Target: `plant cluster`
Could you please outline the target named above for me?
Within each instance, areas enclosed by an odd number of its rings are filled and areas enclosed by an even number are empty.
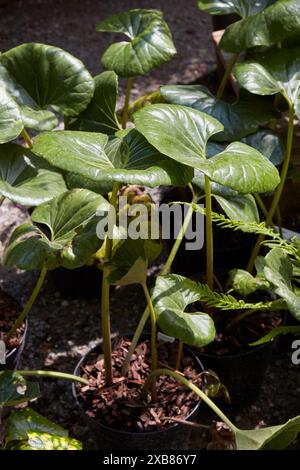
[[[170,31],[160,11],[138,9],[112,16],[97,25],[97,32],[124,33],[126,40],[114,43],[102,55],[103,73],[92,77],[81,61],[57,47],[33,43],[20,45],[0,55],[0,183],[1,203],[5,198],[33,209],[29,221],[15,229],[6,248],[4,265],[40,272],[37,284],[15,324],[3,337],[7,342],[26,319],[44,283],[47,273],[59,267],[72,269],[95,264],[102,273],[101,314],[105,379],[107,388],[114,383],[110,321],[110,285],[139,284],[144,292],[146,307],[132,340],[122,371],[125,378],[135,349],[149,317],[151,325],[151,372],[142,388],[141,398],[146,403],[156,400],[156,378],[167,374],[191,390],[214,410],[233,432],[238,449],[285,448],[300,431],[300,416],[282,425],[246,431],[238,429],[203,391],[180,373],[184,345],[201,348],[213,343],[216,335],[216,316],[226,314],[231,325],[256,312],[289,309],[292,315],[299,321],[299,242],[283,240],[273,226],[290,165],[295,119],[299,118],[300,48],[294,47],[300,24],[300,5],[296,0],[232,1],[198,0],[198,7],[212,14],[237,13],[242,19],[226,29],[220,47],[234,54],[216,96],[203,85],[164,86],[130,104],[133,79],[172,59],[176,52]],[[147,267],[160,253],[161,243],[150,238],[134,240],[123,236],[116,226],[101,239],[97,236],[97,225],[105,216],[112,217],[122,190],[130,185],[184,187],[190,191],[191,199],[185,220],[152,291],[148,288]],[[221,292],[217,289],[214,265],[214,224],[259,235],[245,270],[235,270],[230,273],[231,292]],[[28,409],[10,414],[5,448],[78,448],[79,444],[69,439],[66,432]],[[204,200],[206,261],[205,282],[200,283],[171,272],[172,264],[194,212],[201,211]],[[25,380],[26,371],[13,372],[5,371],[0,374],[0,407],[20,403],[20,387],[24,385],[26,392],[21,398],[27,401],[39,395]],[[176,370],[160,367],[157,349],[157,329],[179,341]],[[224,100],[223,95],[232,67],[241,90],[234,104]],[[289,113],[286,145],[275,131],[277,119],[287,108]],[[117,111],[118,76],[128,79],[123,109]],[[253,301],[246,298],[257,291],[272,292],[270,301]],[[272,203],[267,210],[262,197],[272,193]],[[271,248],[265,257],[258,256],[262,245]],[[261,341],[269,340],[282,331],[277,329]],[[27,371],[27,375],[43,375],[43,371]],[[64,121],[64,130],[57,130],[58,122]],[[213,211],[213,204],[218,206],[220,214]],[[251,274],[255,263],[257,275]],[[16,400],[5,398],[18,394]],[[265,95],[275,95],[271,100]]]

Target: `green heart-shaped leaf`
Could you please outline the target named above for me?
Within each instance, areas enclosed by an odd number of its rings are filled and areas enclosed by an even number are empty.
[[[285,146],[282,140],[282,138],[275,133],[269,130],[262,129],[262,130],[243,138],[241,141],[246,144],[258,150],[262,154],[266,157],[276,166],[280,165],[284,159],[285,151]]]
[[[145,240],[140,239],[134,240],[129,238],[118,245],[107,268],[107,280],[110,284],[123,285],[138,283],[146,283],[148,262],[145,247]]]
[[[177,86],[165,86],[161,87],[161,94],[165,101],[172,104],[187,106],[193,108],[210,115],[222,123],[224,127],[224,131],[213,136],[213,140],[220,141],[228,141],[239,140],[243,137],[258,130],[259,127],[268,123],[273,115],[273,109],[271,104],[260,98],[255,98],[250,94],[246,92],[241,93],[239,100],[232,104],[216,98],[205,86],[197,85],[181,85]]]
[[[40,396],[39,384],[35,382],[28,382],[17,372],[7,370],[0,373],[0,407],[8,407],[17,405],[34,399]]]
[[[238,142],[234,142],[227,147],[223,152],[207,160],[198,162],[197,167],[213,181],[217,183],[222,184],[239,192],[244,194],[253,193],[261,193],[273,191],[280,182],[280,178],[276,167],[265,157],[255,149],[245,144]]]
[[[57,119],[52,111],[46,109],[50,106],[55,111],[69,117],[76,116],[86,108],[92,98],[94,90],[94,81],[84,66],[82,62],[63,50],[53,46],[35,43],[28,43],[16,47],[2,54],[0,58],[0,83],[15,100],[20,107],[24,126],[40,131],[53,129],[57,124]]]
[[[251,430],[242,430],[238,429],[236,432],[236,438],[237,450],[284,450],[297,436],[300,431],[300,415],[287,421],[285,424],[263,428],[259,428]]]
[[[39,168],[36,156],[28,149],[18,145],[9,143],[0,145],[0,194],[8,198],[14,202],[27,206],[35,206],[49,200],[66,191],[66,185],[62,175],[52,170],[44,168]]]
[[[268,46],[282,42],[286,39],[292,37],[299,35],[300,27],[300,5],[298,0],[279,0],[269,6],[264,10],[252,16],[243,19],[229,26],[226,30],[223,36],[220,44],[221,48],[227,51],[237,53],[245,50],[251,47],[258,46]],[[249,4],[255,2],[248,2]]]
[[[163,14],[157,10],[135,9],[126,12],[111,16],[97,25],[97,31],[102,32],[124,33],[130,41],[123,41],[112,44],[104,53],[101,60],[104,67],[108,70],[114,70],[120,76],[126,77],[146,74],[152,69],[170,60],[176,53],[176,51],[169,28],[163,18]]]
[[[176,164],[162,155],[145,140],[135,129],[118,133],[118,137],[108,143],[108,137],[103,134],[74,131],[61,131],[41,134],[34,139],[33,149],[35,153],[44,158],[53,165],[68,171],[85,177],[96,182],[108,184],[114,182],[119,182],[125,184],[139,184],[152,187],[160,185],[173,185],[184,186],[192,179],[193,173],[190,168]],[[87,187],[89,181],[85,181]]]
[[[95,89],[93,97],[87,108],[83,111],[69,127],[71,129],[76,129],[86,131],[98,132],[111,135],[120,129],[115,110],[118,90],[118,76],[112,71],[106,71],[94,77]]]
[[[273,95],[279,93],[283,94],[290,104],[295,106],[295,110],[299,115],[300,85],[300,48],[294,49],[284,49],[268,51],[268,54],[259,56],[255,59],[252,59],[236,65],[235,70],[236,77],[241,86],[245,88],[252,93],[260,95]]]
[[[156,104],[143,108],[134,114],[134,121],[137,129],[158,151],[179,162],[195,168],[205,157],[205,149],[208,139],[215,134],[223,130],[223,126],[215,119],[197,110],[183,106],[178,105],[160,104]]]
[[[276,294],[284,299],[292,315],[300,322],[300,295],[295,292],[292,286],[293,266],[292,262],[287,254],[281,248],[274,248],[266,255],[265,260],[264,275],[269,282],[275,286],[274,290]]]
[[[166,334],[181,340],[186,344],[200,347],[208,344],[214,340],[215,334],[215,328],[213,320],[208,314],[201,312],[196,312],[190,313],[184,312],[187,306],[202,299],[196,283],[182,276],[176,275],[158,276],[152,295],[153,304],[157,317],[157,322],[162,331]]]
[[[101,196],[84,189],[73,189],[37,207],[32,214],[33,225],[25,224],[17,228],[13,233],[5,254],[4,264],[8,266],[16,266],[22,269],[40,269],[44,264],[49,269],[54,269],[60,265],[70,269],[84,265],[101,246],[102,241],[98,239],[96,232],[96,226],[99,220],[96,216],[97,210],[109,211],[110,204]],[[46,227],[47,231],[40,229],[41,224]]]
[[[198,0],[197,2],[198,8],[208,13],[215,15],[219,15],[236,13],[243,18],[253,15],[262,11],[268,6],[277,0],[260,0],[256,1],[242,0]]]
[[[9,417],[7,422],[7,426],[6,443],[12,441],[23,440],[27,440],[29,432],[38,432],[51,434],[63,437],[68,437],[68,431],[57,425],[30,408],[27,408],[22,410],[12,412]]]
[[[256,150],[244,144],[237,142],[232,143],[221,153],[205,161],[205,152],[207,140],[214,134],[222,130],[223,126],[215,119],[199,111],[184,106],[176,105],[160,104],[149,106],[138,111],[134,116],[134,121],[138,130],[145,136],[148,141],[162,153],[177,161],[198,169],[213,181],[245,194],[252,192],[266,192],[274,190],[280,181],[278,172],[274,165]]]
[[[242,195],[238,194],[238,195],[231,197],[225,197],[218,195],[213,195],[227,216],[231,219],[236,221],[253,222],[259,223],[259,215],[257,206],[254,198],[251,194],[246,194]]]
[[[233,220],[240,220],[246,222],[259,222],[259,215],[256,203],[254,197],[249,194],[240,194],[236,191],[218,183],[211,182],[211,193],[228,217]],[[203,194],[205,193],[205,176],[201,171],[196,169],[195,171],[195,175],[192,181],[193,185],[200,189]],[[214,154],[223,149],[216,145],[214,149],[211,145],[208,145],[207,150]]]
[[[2,86],[0,86],[0,144],[8,142],[18,137],[21,132],[23,128],[23,124],[21,114],[18,106],[15,102]]]

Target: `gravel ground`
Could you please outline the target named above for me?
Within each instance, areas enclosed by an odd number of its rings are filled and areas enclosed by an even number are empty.
[[[0,0],[1,51],[27,41],[38,41],[60,46],[82,59],[94,75],[101,71],[99,56],[114,38],[108,35],[95,33],[95,24],[110,14],[136,7],[153,7],[162,9],[173,33],[179,56],[173,61],[146,77],[140,77],[135,82],[134,95],[141,95],[164,83],[191,82],[211,71],[215,64],[214,52],[210,40],[210,18],[196,9],[194,0],[159,0],[152,2],[145,0],[100,1],[92,0],[57,0],[52,2],[41,0]],[[100,324],[99,301],[70,300],[62,298],[49,278],[44,290],[32,311],[29,320],[29,333],[21,364],[22,368],[43,368],[71,372],[80,357],[101,338]],[[300,413],[300,381],[299,366],[292,366],[290,344],[279,343],[274,352],[273,358],[266,375],[260,396],[254,405],[238,412],[231,412],[231,416],[242,429],[279,423]],[[34,405],[37,410],[69,429],[74,436],[82,440],[87,448],[93,448],[87,428],[81,423],[77,410],[73,404],[69,383],[45,380],[41,383],[43,395]],[[143,295],[139,287],[132,286],[115,290],[111,299],[112,320],[112,331],[117,334],[129,332],[133,330],[144,307]],[[26,273],[0,267],[0,285],[24,304],[36,280],[36,273]],[[0,253],[14,226],[26,220],[27,212],[6,201],[0,209]],[[205,433],[195,430],[189,448],[201,449],[206,447],[210,437]],[[204,405],[198,422],[209,423],[213,417]],[[299,439],[291,447],[300,449]],[[121,81],[121,91],[124,85]]]

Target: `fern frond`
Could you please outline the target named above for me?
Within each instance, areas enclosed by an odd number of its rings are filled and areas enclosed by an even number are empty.
[[[286,304],[282,299],[269,302],[264,302],[250,303],[240,299],[237,299],[231,295],[212,291],[206,284],[199,283],[197,284],[199,291],[200,297],[200,301],[204,302],[209,307],[213,308],[217,308],[221,310],[233,310],[248,309],[269,311],[270,310],[279,310],[286,309]]]
[[[300,257],[298,257],[298,251],[297,247],[291,242],[283,239],[277,231],[272,228],[267,227],[264,222],[259,223],[253,222],[237,221],[229,219],[225,215],[212,212],[212,218],[213,222],[222,227],[231,229],[235,231],[239,230],[248,233],[254,233],[258,235],[264,235],[265,237],[269,237],[269,239],[263,241],[261,244],[270,248],[280,247],[289,255],[296,259]],[[197,205],[194,205],[194,209],[201,213],[205,216],[205,209]]]

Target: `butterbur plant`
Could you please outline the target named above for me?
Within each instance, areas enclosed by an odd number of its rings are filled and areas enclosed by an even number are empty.
[[[283,244],[272,248],[255,276],[243,270],[231,274],[232,287],[246,298],[237,298],[230,292],[215,292],[213,222],[218,221],[234,229],[236,225],[251,228],[250,232],[268,235],[269,227],[259,224],[259,208],[267,213],[260,195],[277,190],[266,223],[270,225],[283,188],[290,159],[294,116],[298,106],[297,51],[277,49],[271,67],[261,55],[258,63],[251,60],[237,65],[236,76],[244,89],[235,103],[228,103],[221,98],[230,70],[226,74],[216,98],[203,86],[163,86],[155,97],[164,103],[149,104],[136,112],[129,112],[133,80],[172,59],[176,52],[171,33],[160,11],[137,9],[109,17],[97,25],[97,32],[122,33],[127,39],[111,44],[100,58],[105,71],[92,78],[80,61],[58,47],[29,43],[12,49],[0,56],[0,148],[0,193],[2,197],[31,208],[30,219],[14,230],[5,251],[4,265],[39,272],[37,282],[20,315],[3,339],[11,339],[28,316],[43,286],[47,273],[61,267],[71,270],[84,266],[97,266],[101,285],[100,311],[103,341],[80,360],[74,375],[51,371],[5,371],[0,373],[0,407],[7,407],[40,396],[37,385],[27,380],[27,376],[52,377],[80,382],[73,390],[74,396],[94,428],[101,427],[100,438],[114,444],[117,438],[130,447],[140,439],[151,442],[149,429],[171,432],[166,439],[175,447],[185,433],[178,427],[193,417],[202,399],[232,431],[238,449],[285,448],[300,430],[300,418],[296,417],[281,426],[242,431],[210,399],[202,364],[189,347],[203,348],[213,343],[218,333],[215,313],[235,310],[242,315],[252,309],[270,311],[289,307],[294,316],[299,305],[297,287],[294,279],[298,246]],[[144,194],[138,199],[146,208],[147,217],[142,222],[135,213],[130,215],[140,235],[146,231],[147,236],[132,237],[128,227],[119,224],[122,214],[131,204],[130,197],[125,208],[120,207],[120,198],[133,194],[137,185],[149,188],[164,186],[189,189],[191,199],[176,239],[151,290],[147,277],[149,265],[161,254],[160,229],[157,237],[152,237],[150,213],[153,209],[150,196]],[[13,413],[8,417],[8,431],[3,446],[8,449],[79,449],[81,444],[69,437],[68,432],[27,408]],[[197,211],[205,214],[205,236],[206,266],[197,266],[198,272],[205,272],[206,285],[170,272],[193,215]],[[111,339],[111,286],[126,286],[137,283],[144,295],[146,307],[133,336]],[[283,161],[284,146],[274,130],[264,128],[274,117],[274,104],[252,94],[262,95],[282,93],[290,108],[290,122],[286,153],[280,178],[277,168]],[[265,0],[252,5],[248,2],[197,2],[201,8],[215,14],[237,12],[245,22],[282,3]],[[281,298],[268,302],[248,302],[246,295],[259,289],[271,289]],[[118,77],[127,78],[124,107],[117,111]],[[226,217],[213,212],[214,200],[221,207]],[[139,341],[149,318],[150,332]],[[157,330],[168,336],[162,342]],[[160,444],[162,434],[152,433]],[[20,136],[25,143],[11,143]],[[130,116],[133,127],[126,128]],[[56,128],[64,120],[62,131]],[[178,383],[183,386],[178,397]]]
[[[128,118],[128,109],[133,81],[134,77],[147,74],[150,70],[170,60],[176,54],[176,50],[172,40],[171,32],[163,18],[162,12],[155,10],[136,9],[109,17],[97,25],[97,31],[102,32],[107,32],[122,33],[127,36],[128,41],[123,41],[112,44],[102,55],[101,61],[105,69],[114,71],[118,76],[127,78],[127,85],[125,99],[122,114],[122,125],[125,129]]]
[[[216,183],[242,194],[257,193],[262,193],[273,190],[279,184],[279,176],[276,167],[265,157],[255,149],[243,143],[236,142],[232,143],[224,150],[207,159],[206,147],[208,140],[215,134],[224,130],[222,124],[215,119],[206,114],[194,109],[179,105],[160,104],[147,107],[137,112],[134,116],[134,121],[137,129],[146,137],[148,141],[162,153],[179,162],[193,168],[204,175],[204,185],[206,216],[206,249],[207,283],[209,287],[213,287],[213,239],[212,216],[212,203],[211,182]]]

